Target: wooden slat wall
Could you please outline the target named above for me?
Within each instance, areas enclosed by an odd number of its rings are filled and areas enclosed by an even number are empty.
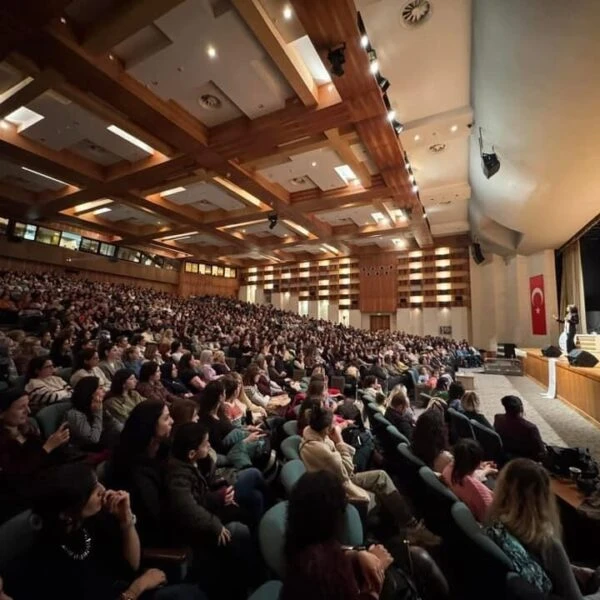
[[[360,291],[359,300],[360,311],[369,313],[376,312],[395,313],[397,305],[397,257],[392,254],[384,254],[376,256],[369,256],[361,258],[359,262]]]
[[[194,296],[212,295],[237,298],[240,285],[238,279],[232,279],[183,272],[179,274],[179,281],[178,294],[185,297]]]

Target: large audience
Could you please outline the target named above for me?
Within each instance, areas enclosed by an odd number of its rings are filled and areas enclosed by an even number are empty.
[[[520,398],[506,395],[492,425],[481,412],[477,392],[465,390],[455,377],[458,368],[479,366],[482,358],[467,342],[395,331],[367,331],[232,299],[216,297],[183,298],[146,288],[92,281],[50,273],[3,272],[0,297],[0,524],[0,545],[30,535],[29,547],[0,562],[0,598],[28,599],[49,596],[70,599],[244,599],[270,578],[282,579],[281,599],[415,598],[390,594],[390,579],[400,571],[415,581],[416,593],[427,600],[456,597],[443,533],[430,527],[396,457],[396,444],[403,439],[412,460],[433,470],[439,482],[464,503],[487,536],[513,560],[513,569],[533,592],[564,599],[598,598],[595,572],[571,565],[561,541],[561,527],[547,472],[540,464],[546,450],[536,425],[525,419]],[[264,547],[263,516],[285,498],[289,504],[278,545],[286,568],[275,574]],[[463,435],[457,414],[500,436],[504,453],[491,459],[477,441]],[[341,533],[352,505],[367,535],[360,544],[344,545]],[[302,468],[294,487],[286,486],[283,468],[292,459]]]

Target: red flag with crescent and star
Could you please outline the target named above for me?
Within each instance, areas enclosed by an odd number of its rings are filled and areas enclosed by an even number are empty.
[[[546,320],[545,293],[544,292],[544,280],[543,275],[537,275],[530,278],[530,299],[531,307],[532,333],[535,335],[546,335],[547,331]]]

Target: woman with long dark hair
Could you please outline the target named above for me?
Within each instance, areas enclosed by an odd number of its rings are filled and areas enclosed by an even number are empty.
[[[112,487],[126,490],[130,493],[132,506],[138,517],[140,535],[144,543],[165,544],[165,531],[162,526],[165,489],[163,483],[163,467],[168,454],[168,443],[172,426],[172,421],[167,405],[163,402],[143,401],[132,410],[121,433],[119,442],[107,467],[107,480]]]
[[[339,542],[347,503],[346,493],[340,479],[326,470],[303,475],[293,489],[288,506],[285,546],[286,570],[280,600],[357,600],[378,598],[382,588],[386,570],[392,563],[392,558],[383,546],[371,546],[368,551],[345,550]]]
[[[166,402],[170,404],[179,398],[179,396],[171,393],[164,386],[161,381],[161,373],[158,362],[148,361],[141,366],[138,384],[136,389],[140,395],[148,400],[161,401]]]
[[[140,542],[136,529],[136,518],[131,509],[129,494],[123,491],[106,490],[98,481],[95,473],[89,466],[82,464],[70,464],[48,471],[39,483],[39,492],[34,499],[34,512],[41,517],[43,527],[34,549],[27,559],[28,573],[36,573],[18,584],[14,592],[17,598],[57,597],[63,600],[132,600],[141,597],[150,600],[200,600],[205,597],[195,585],[165,586],[167,576],[157,568],[140,572],[141,556]]]
[[[99,355],[95,348],[84,348],[77,356],[73,368],[74,372],[69,381],[73,388],[81,378],[88,376],[93,376],[98,378],[101,387],[107,392],[110,388],[111,384],[110,380],[105,374],[99,366]]]
[[[411,448],[413,453],[432,469],[438,473],[442,473],[444,469],[452,460],[452,455],[448,450],[448,445],[447,432],[442,413],[442,411],[431,408],[422,413],[417,420],[413,433]]]
[[[104,404],[105,411],[113,418],[119,428],[123,427],[129,415],[136,406],[145,399],[136,391],[137,379],[134,372],[129,369],[121,369],[115,373],[112,380],[110,389],[106,397]]]
[[[88,376],[79,380],[74,388],[71,400],[73,407],[67,411],[66,417],[70,433],[70,442],[84,451],[99,451],[116,441],[116,429],[109,415],[106,415],[106,425],[103,410],[103,401],[105,393],[99,382],[98,378]]]

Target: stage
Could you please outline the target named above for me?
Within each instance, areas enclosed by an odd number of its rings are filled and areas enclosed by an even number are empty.
[[[556,397],[574,408],[581,414],[600,428],[600,363],[594,368],[573,367],[569,365],[567,358],[564,356],[556,361]],[[539,382],[544,388],[548,388],[549,374],[549,359],[543,356],[540,349],[523,349],[526,355],[523,360],[524,374]]]

